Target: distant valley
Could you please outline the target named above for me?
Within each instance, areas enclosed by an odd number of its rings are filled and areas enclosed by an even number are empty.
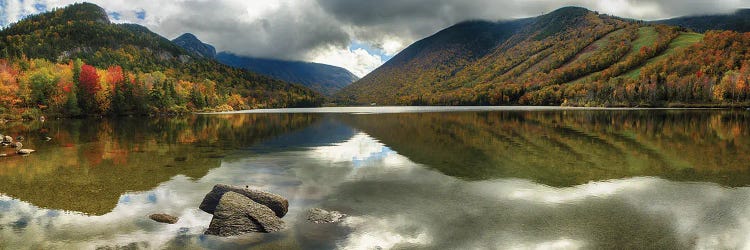
[[[247,70],[258,73],[277,79],[289,82],[301,84],[316,91],[326,95],[331,96],[343,88],[360,79],[344,68],[328,65],[316,63],[257,58],[238,55],[228,52],[221,52],[217,54],[214,47],[201,41],[193,34],[186,33],[175,39],[173,42],[190,52],[204,58],[212,58],[223,64],[230,66]]]

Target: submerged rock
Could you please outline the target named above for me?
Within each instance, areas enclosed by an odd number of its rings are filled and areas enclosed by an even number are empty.
[[[313,208],[308,211],[308,221],[318,224],[327,223],[337,223],[341,221],[346,215],[337,211],[329,211],[318,208]]]
[[[284,222],[268,207],[254,201],[242,194],[230,191],[224,194],[215,208],[213,217],[209,227],[204,234],[215,235],[225,237],[257,232],[271,233],[284,229]]]
[[[178,222],[179,220],[179,218],[178,217],[166,214],[153,214],[148,217],[153,220],[161,223],[174,224]]]
[[[253,190],[246,188],[239,187],[221,184],[217,184],[213,188],[204,198],[199,207],[202,210],[208,213],[214,214],[217,206],[225,193],[230,192],[234,192],[242,195],[256,202],[269,208],[274,211],[277,217],[282,218],[288,211],[288,200],[278,195],[261,191]]]
[[[35,150],[29,149],[19,149],[21,150],[17,150],[17,154],[22,155],[27,155],[35,152]]]
[[[11,136],[5,135],[2,139],[2,143],[6,145],[9,145],[13,143],[13,138]]]

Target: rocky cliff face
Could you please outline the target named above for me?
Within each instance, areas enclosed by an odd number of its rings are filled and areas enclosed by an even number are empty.
[[[212,45],[206,44],[201,41],[194,35],[190,33],[186,33],[173,40],[173,44],[174,43],[191,53],[204,58],[215,58],[216,54],[216,49]]]

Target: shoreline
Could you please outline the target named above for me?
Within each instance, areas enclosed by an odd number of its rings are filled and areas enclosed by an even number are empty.
[[[101,119],[108,118],[140,117],[145,118],[161,118],[180,117],[188,115],[216,115],[239,114],[308,113],[327,113],[360,114],[401,113],[424,113],[447,112],[467,112],[490,111],[616,111],[679,110],[746,110],[750,111],[750,108],[743,106],[709,105],[682,106],[662,107],[591,107],[569,106],[397,106],[330,106],[298,108],[280,108],[258,109],[229,111],[172,113],[145,114],[137,115],[136,114],[113,116],[114,115],[88,115],[71,117],[56,115],[42,115],[50,119],[76,119],[97,118]],[[40,118],[38,117],[31,119],[25,118],[13,119],[7,116],[0,118],[0,124],[14,122],[32,121]]]
[[[328,107],[306,108],[295,108],[261,109],[233,111],[215,112],[195,112],[196,115],[215,115],[238,114],[270,114],[277,113],[281,114],[304,113],[331,113],[354,114],[373,114],[396,113],[424,113],[447,112],[465,112],[488,111],[622,111],[675,110],[725,110],[746,109],[738,107],[635,107],[575,107],[553,106],[351,106],[349,107]]]

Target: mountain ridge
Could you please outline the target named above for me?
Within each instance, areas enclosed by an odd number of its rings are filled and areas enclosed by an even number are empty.
[[[740,32],[750,32],[750,9],[739,9],[731,13],[723,14],[703,15],[685,16],[653,21],[651,23],[663,24],[683,27],[698,32],[705,32],[709,30],[730,30]]]
[[[239,55],[226,51],[217,53],[214,47],[201,41],[194,34],[186,33],[173,40],[174,43],[191,53],[203,58],[214,59],[223,64],[236,68],[244,69],[264,75],[272,78],[302,85],[312,89],[327,96],[330,96],[347,86],[360,78],[344,68],[335,66],[317,63],[252,57]]]
[[[449,39],[451,34],[488,32],[487,26],[475,32],[455,25],[440,31],[409,46],[387,63],[335,95],[337,103],[346,104],[414,105],[533,105],[606,106],[683,106],[687,105],[718,106],[748,104],[747,94],[729,94],[747,90],[745,78],[750,67],[742,34],[730,31],[717,31],[704,34],[694,33],[684,28],[610,16],[578,7],[565,7],[541,16],[504,22],[521,26],[506,31],[505,38],[479,49],[478,57],[465,56],[473,41],[460,41],[449,46],[443,40]],[[719,59],[705,56],[713,51],[721,51],[726,57]],[[701,62],[694,65],[678,65],[675,60]],[[438,44],[425,50],[424,44]],[[692,51],[695,55],[686,55],[687,51]],[[696,87],[698,81],[702,87]]]
[[[204,43],[200,40],[194,35],[190,33],[184,33],[184,34],[172,40],[172,42],[192,53],[201,57],[211,59],[215,58],[217,53],[215,47],[209,44]]]
[[[111,23],[102,7],[89,3],[78,3],[44,13],[32,15],[0,30],[0,77],[4,85],[0,89],[0,116],[13,119],[37,116],[41,113],[54,116],[109,115],[150,115],[162,113],[186,113],[196,111],[212,111],[259,108],[317,106],[323,102],[323,97],[306,87],[270,78],[250,71],[232,68],[211,60],[198,57],[159,35],[140,25]]]
[[[249,57],[236,55],[229,52],[222,52],[217,54],[216,60],[222,63],[233,67],[245,69],[271,77],[289,82],[299,83],[323,94],[329,97],[360,78],[355,75],[346,69],[340,67],[324,64],[310,62],[292,61]]]

